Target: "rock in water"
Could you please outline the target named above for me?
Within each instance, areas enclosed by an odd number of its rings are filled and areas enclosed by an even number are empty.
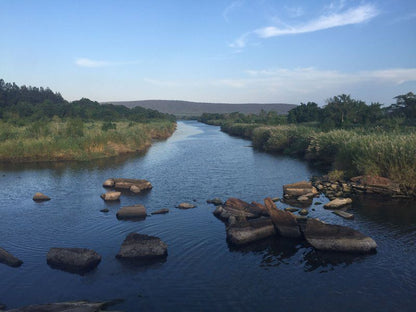
[[[151,213],[152,215],[157,214],[165,214],[169,212],[169,209],[163,208],[165,209],[160,209]]]
[[[115,186],[115,182],[114,179],[108,179],[103,183],[103,187],[107,187],[111,188]]]
[[[376,242],[371,238],[353,229],[344,226],[327,224],[315,219],[308,219],[306,225],[304,232],[305,237],[309,244],[311,244],[315,249],[326,251],[346,252],[355,253],[369,253],[375,251],[377,247]]]
[[[264,199],[265,205],[273,223],[277,230],[280,235],[284,237],[290,237],[294,238],[301,237],[300,229],[295,216],[290,212],[277,209],[276,204],[269,198]]]
[[[196,207],[196,206],[190,203],[183,202],[185,203],[181,203],[177,206],[176,207],[176,208],[183,209],[191,209]]]
[[[293,184],[288,184],[283,186],[284,197],[288,199],[294,199],[304,195],[308,195],[309,198],[312,193],[312,197],[318,194],[318,191],[313,187],[311,182],[305,181],[300,181],[302,182],[291,183]]]
[[[347,205],[349,205],[352,203],[352,199],[350,198],[337,198],[325,204],[324,207],[326,209],[338,209]]]
[[[128,190],[136,194],[141,192],[145,190],[148,190],[152,188],[152,184],[148,181],[143,179],[134,179],[116,178],[115,180],[114,178],[115,186],[114,184],[115,189],[122,190]]]
[[[207,203],[212,204],[216,206],[222,205],[223,203],[221,199],[219,198],[215,198],[213,199],[207,200]]]
[[[42,193],[38,192],[33,196],[33,200],[38,202],[45,201],[51,200],[49,199],[51,198],[46,195]]]
[[[94,251],[89,249],[81,248],[51,248],[47,255],[47,263],[53,268],[59,269],[67,272],[83,274],[95,268],[99,264],[101,260],[101,256]]]
[[[8,252],[4,249],[0,247],[0,262],[12,267],[18,267],[22,265],[23,261],[17,258]]]
[[[121,193],[122,192],[106,192],[108,193],[103,193],[100,197],[106,201],[116,201],[120,199]]]
[[[118,258],[127,259],[131,259],[144,260],[162,258],[167,257],[167,246],[160,238],[152,236],[142,234],[134,233],[130,233],[125,239],[122,244],[119,253],[115,256]]]
[[[118,212],[116,213],[116,217],[119,219],[145,219],[147,215],[146,210],[146,208],[142,205],[139,204],[131,206],[127,206],[120,208]]]
[[[270,218],[261,217],[257,219],[247,220],[244,225],[238,224],[234,224],[227,227],[227,240],[231,243],[237,245],[242,245],[253,242],[275,235],[276,231],[272,222]]]
[[[224,221],[228,221],[231,216],[238,217],[242,216],[248,219],[259,218],[261,215],[268,216],[266,208],[262,205],[258,203],[254,202],[250,204],[244,201],[237,198],[229,198],[224,204],[223,206],[218,206],[213,213],[215,216]]]
[[[104,302],[98,303],[83,301],[73,301],[75,302],[70,302],[52,303],[46,304],[32,305],[20,308],[15,309],[7,310],[7,312],[64,312],[62,311],[69,312],[93,312],[110,311],[106,309],[109,305],[115,304],[117,302]]]
[[[351,220],[354,219],[354,215],[350,213],[340,210],[336,210],[336,211],[331,212],[345,219]]]

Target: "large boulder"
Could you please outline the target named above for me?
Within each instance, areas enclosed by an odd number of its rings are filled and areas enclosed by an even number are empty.
[[[345,206],[352,204],[352,199],[350,198],[337,198],[325,204],[324,207],[326,209],[338,209]]]
[[[117,219],[145,219],[147,215],[146,209],[144,205],[139,204],[135,204],[137,205],[121,207],[116,214]]]
[[[12,267],[18,267],[22,265],[23,261],[17,258],[8,252],[4,249],[0,247],[0,262]]]
[[[312,246],[318,250],[357,253],[367,253],[375,251],[377,247],[376,241],[358,231],[345,226],[327,224],[315,219],[307,219],[307,221],[304,233],[306,239]]]
[[[257,241],[274,235],[277,233],[272,222],[270,218],[261,217],[261,218],[254,219],[248,220],[242,224],[240,222],[236,222],[227,227],[226,231],[227,233],[227,239],[231,244],[238,245],[242,245]]]
[[[300,181],[302,182],[291,183],[293,184],[288,184],[283,186],[284,197],[287,199],[296,199],[302,196],[307,195],[308,198],[313,197],[313,196],[318,194],[318,192],[315,187],[313,187],[311,182],[307,181]]]
[[[217,206],[216,210],[213,212],[215,216],[224,221],[228,221],[231,216],[238,217],[243,217],[249,219],[257,218],[263,215],[268,216],[267,212],[264,206],[258,203],[254,202],[250,204],[240,199],[236,198],[230,198],[221,206]]]
[[[159,258],[163,258],[167,257],[167,246],[160,238],[152,236],[142,234],[134,233],[130,233],[125,239],[122,244],[120,250],[116,256],[118,258],[124,259],[145,260]]]
[[[108,192],[101,194],[101,198],[105,200],[106,201],[116,201],[120,199],[121,193],[122,192],[109,191],[111,192]]]
[[[131,179],[119,178],[115,178],[114,181],[114,188],[117,190],[127,190],[137,194],[145,190],[148,190],[152,188],[152,184],[148,181],[143,179]]]
[[[72,302],[51,303],[47,304],[37,304],[15,309],[7,310],[7,312],[64,312],[62,311],[69,312],[92,312],[111,311],[106,309],[110,305],[117,303],[115,302],[99,302],[77,301]]]
[[[366,175],[368,176],[358,176],[350,179],[351,181],[351,185],[354,190],[362,191],[368,193],[393,196],[391,195],[399,195],[402,193],[399,184],[394,182],[388,178],[377,176],[372,176]]]
[[[33,200],[37,202],[46,201],[51,200],[49,199],[51,198],[46,195],[42,193],[38,192],[34,194],[33,199]]]
[[[281,210],[277,209],[275,204],[271,198],[264,199],[265,206],[271,219],[279,234],[284,237],[296,238],[301,237],[300,229],[295,215],[288,211]]]
[[[51,248],[47,255],[47,263],[53,268],[59,269],[65,271],[73,273],[85,273],[97,267],[101,260],[101,256],[93,250],[88,249],[84,248]]]

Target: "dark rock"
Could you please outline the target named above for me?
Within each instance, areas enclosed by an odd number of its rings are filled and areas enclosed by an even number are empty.
[[[180,204],[176,206],[176,208],[183,209],[191,209],[197,207],[193,204],[184,202],[185,203],[180,203]]]
[[[327,209],[338,209],[345,206],[349,205],[352,203],[352,199],[350,198],[336,198],[332,200],[324,205],[324,208]]]
[[[163,258],[167,257],[167,246],[160,238],[142,234],[134,233],[130,233],[123,242],[119,252],[116,256],[118,258],[127,259],[131,259],[144,260],[158,258]]]
[[[101,256],[93,250],[82,248],[51,248],[47,255],[47,263],[53,268],[59,269],[65,271],[73,273],[78,273],[82,274],[92,270],[97,267],[101,260]]]
[[[103,208],[105,209],[101,209],[100,212],[104,212],[105,213],[109,212],[109,209],[107,208]]]
[[[12,267],[18,267],[22,265],[23,263],[23,261],[17,258],[8,252],[4,249],[0,247],[0,262]]]
[[[368,253],[374,251],[377,247],[377,245],[373,239],[351,228],[343,226],[326,224],[318,220],[309,218],[307,221],[306,227],[304,233],[306,240],[315,248],[319,250],[343,252],[360,253]]]
[[[116,214],[117,219],[145,219],[147,215],[146,210],[144,206],[140,204],[135,204],[137,205],[121,207]]]
[[[38,202],[45,201],[51,200],[49,199],[51,198],[46,195],[42,193],[38,192],[33,196],[33,200]]]
[[[214,211],[214,215],[224,221],[228,221],[230,216],[240,216],[244,217],[248,219],[257,218],[261,216],[263,212],[264,206],[260,204],[256,203],[250,204],[246,202],[236,198],[229,198],[224,204],[223,206],[217,206],[216,210]]]
[[[318,201],[313,204],[315,205],[321,205],[322,203]]]
[[[351,220],[354,219],[354,215],[350,213],[340,210],[335,210],[337,211],[333,211],[333,213],[345,219]]]
[[[269,198],[264,199],[265,206],[271,218],[271,219],[279,234],[284,237],[289,237],[296,238],[302,236],[295,216],[290,212],[277,209],[276,204]]]
[[[277,202],[281,200],[280,199],[279,197],[273,197],[272,200],[273,202]]]
[[[6,309],[6,305],[0,303],[0,311],[2,311]],[[4,176],[4,175],[3,174],[3,176]]]
[[[115,302],[103,302],[97,303],[99,302],[77,301],[72,302],[64,302],[58,303],[42,304],[32,305],[20,308],[15,309],[7,310],[7,312],[93,312],[110,311],[106,309],[109,305],[115,304]]]
[[[291,212],[295,212],[299,210],[299,208],[287,207],[283,209],[286,211]]]
[[[216,206],[222,205],[223,203],[221,199],[219,198],[215,198],[213,199],[207,200],[207,203],[212,204]]]
[[[308,215],[308,213],[309,213],[307,209],[301,209],[299,212],[300,215],[303,216]]]
[[[120,199],[121,193],[122,192],[115,192],[111,191],[106,193],[101,194],[101,198],[105,200],[106,201],[116,201]]]
[[[246,222],[237,222],[227,227],[226,231],[227,233],[227,240],[231,243],[235,245],[242,245],[257,241],[271,236],[275,235],[276,233],[274,226],[270,218],[261,217],[256,219],[246,220]]]
[[[152,215],[157,214],[165,214],[169,212],[169,209],[163,208],[165,209],[160,209],[151,213]]]

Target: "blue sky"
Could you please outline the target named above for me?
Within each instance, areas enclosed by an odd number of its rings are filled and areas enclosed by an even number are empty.
[[[367,102],[394,103],[393,96],[416,91],[416,0],[391,0],[369,1],[364,0],[310,1],[245,0],[227,1],[166,0],[138,1],[34,1],[0,0],[0,78],[21,85],[45,86],[59,92],[69,101],[85,97],[99,101],[162,99],[236,103],[295,103],[314,101],[322,105],[330,97],[344,93]]]

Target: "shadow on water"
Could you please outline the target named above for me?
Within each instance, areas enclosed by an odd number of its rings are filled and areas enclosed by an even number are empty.
[[[272,237],[266,239],[241,246],[236,246],[228,243],[228,247],[231,252],[236,252],[244,254],[252,253],[257,255],[261,255],[261,259],[259,267],[266,269],[283,265],[292,265],[298,261],[302,264],[304,272],[312,272],[317,270],[321,273],[332,271],[337,266],[347,267],[355,262],[363,261],[367,257],[372,255],[352,254],[318,251],[314,249],[305,241],[301,239],[294,239],[279,237]]]

